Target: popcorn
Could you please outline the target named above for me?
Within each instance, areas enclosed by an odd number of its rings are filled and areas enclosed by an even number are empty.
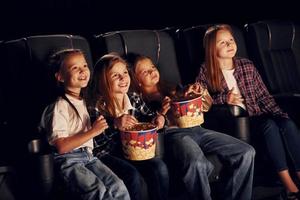
[[[130,160],[145,160],[153,158],[155,155],[155,149],[157,138],[157,127],[152,124],[148,123],[139,123],[131,127],[125,129],[127,130],[122,131],[121,134],[122,147],[125,158],[129,159]]]
[[[200,114],[196,114],[193,116],[184,116],[177,118],[177,122],[179,127],[184,128],[186,128],[196,126],[202,124],[204,121],[203,115],[201,112]]]
[[[139,147],[140,146],[135,146],[127,145],[123,143],[122,142],[123,146],[123,151],[126,158],[130,160],[145,160],[153,158],[155,155],[155,142],[154,144],[149,146],[147,149]]]
[[[204,119],[202,109],[202,100],[201,96],[196,96],[198,97],[189,100],[185,100],[172,103],[173,111],[174,116],[178,126],[181,128],[185,128],[192,127],[199,125],[201,125],[204,121]]]

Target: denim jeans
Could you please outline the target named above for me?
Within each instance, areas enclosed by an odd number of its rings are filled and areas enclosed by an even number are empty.
[[[269,153],[270,157],[274,164],[275,168],[278,172],[284,170],[288,169],[288,167],[286,155],[289,155],[294,165],[294,169],[297,171],[300,171],[300,153],[299,149],[300,145],[300,133],[298,128],[292,120],[287,118],[264,116],[260,116],[258,117],[254,117],[250,118],[251,131],[254,137],[261,137],[257,139],[264,139],[268,153]]]
[[[69,190],[76,193],[74,194],[80,195],[81,199],[88,200],[116,199],[125,200],[130,200],[129,194],[122,180],[117,177],[111,170],[84,148],[80,148],[64,154],[55,154],[55,162],[58,166],[61,174]]]
[[[123,180],[129,192],[131,200],[142,200],[147,190],[144,190],[145,183],[137,169],[131,164],[128,161],[108,154],[101,157],[100,160],[112,170],[117,176]]]
[[[253,147],[239,140],[228,135],[203,128],[199,126],[191,128],[175,128],[167,130],[167,143],[171,148],[172,157],[176,163],[180,168],[183,175],[183,181],[192,200],[201,199],[208,200],[212,199],[208,178],[213,169],[213,165],[206,159],[205,154],[216,154],[226,169],[229,169],[230,176],[224,177],[224,185],[222,193],[222,199],[239,200],[248,200],[252,198],[252,189],[255,151]]]

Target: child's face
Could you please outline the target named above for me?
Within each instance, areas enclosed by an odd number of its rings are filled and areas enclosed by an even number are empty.
[[[63,65],[60,70],[56,75],[57,79],[62,82],[64,83],[65,87],[72,91],[74,90],[83,88],[87,86],[90,76],[90,71],[88,67],[88,65],[84,56],[83,55],[78,53],[79,54],[74,54],[67,57],[64,61]]]
[[[111,92],[115,94],[126,94],[128,91],[130,84],[130,80],[129,73],[125,64],[121,62],[117,62],[111,69],[109,72],[108,76],[112,90]]]
[[[153,86],[157,84],[159,82],[160,76],[159,72],[155,66],[150,59],[143,59],[136,64],[135,73],[137,79],[143,88],[143,86]]]
[[[220,30],[217,32],[216,39],[216,40],[217,58],[222,59],[233,58],[235,55],[237,50],[237,46],[233,37],[229,31],[225,30]]]

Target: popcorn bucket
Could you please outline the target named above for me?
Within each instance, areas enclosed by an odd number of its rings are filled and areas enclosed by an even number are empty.
[[[196,126],[201,125],[204,121],[202,109],[202,99],[201,95],[196,97],[192,99],[179,101],[176,100],[172,102],[172,104],[173,114],[177,124],[180,128],[187,128]]]
[[[131,127],[127,128],[123,131],[121,131],[121,137],[122,147],[125,158],[129,159],[130,160],[145,160],[153,158],[155,155],[155,150],[157,138],[157,127],[154,125],[150,123],[139,123]]]

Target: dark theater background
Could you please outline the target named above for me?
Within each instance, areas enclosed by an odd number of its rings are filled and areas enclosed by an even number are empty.
[[[297,20],[297,7],[294,1],[261,1],[257,0],[251,1],[243,1],[237,2],[229,1],[162,1],[154,0],[138,1],[134,0],[129,1],[77,0],[34,0],[26,1],[12,0],[1,2],[1,24],[0,39],[12,39],[30,35],[62,33],[78,34],[88,36],[114,30],[143,29],[159,29],[167,27],[187,27],[201,24],[216,23],[229,23],[237,25],[241,25],[261,20],[274,19],[288,19]]]

